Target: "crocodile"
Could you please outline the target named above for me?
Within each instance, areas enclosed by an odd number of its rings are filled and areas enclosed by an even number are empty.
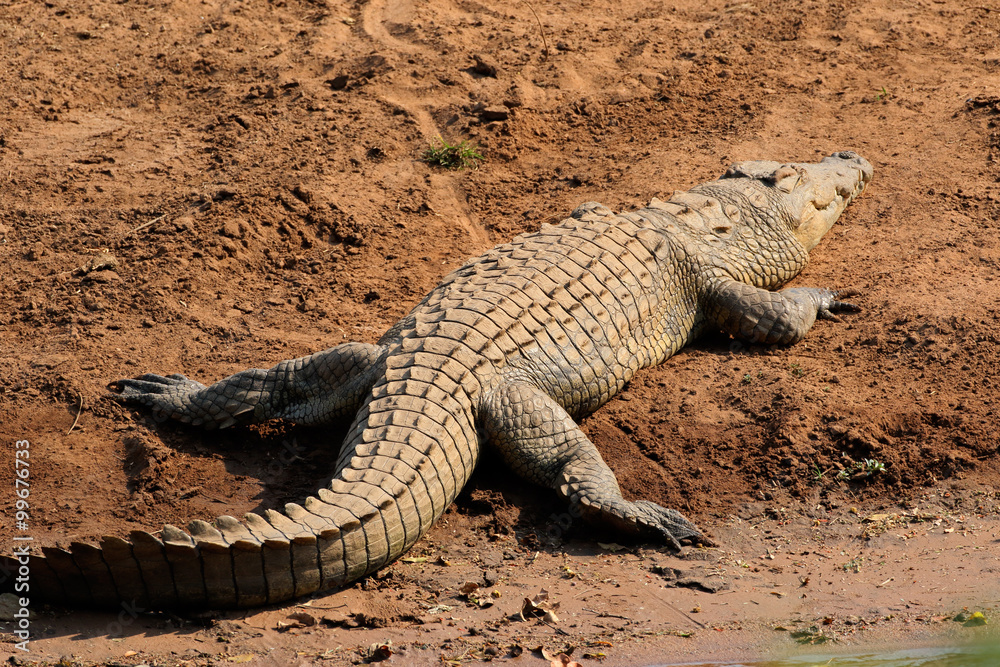
[[[111,383],[118,399],[197,427],[219,428],[274,419],[315,425],[353,418],[328,483],[302,502],[243,516],[192,521],[185,530],[166,524],[157,534],[135,530],[127,538],[104,536],[98,545],[76,542],[20,557],[31,567],[32,599],[96,607],[132,606],[141,609],[242,608],[277,603],[341,586],[377,570],[405,553],[439,519],[472,475],[483,445],[494,447],[519,476],[555,490],[578,516],[606,529],[680,549],[682,543],[711,546],[712,540],[680,513],[647,500],[625,500],[614,474],[576,422],[612,398],[640,369],[662,363],[709,327],[757,344],[790,344],[800,340],[819,318],[839,320],[836,313],[859,310],[842,299],[856,292],[821,288],[780,288],[806,266],[808,254],[872,177],[872,165],[854,152],[839,152],[814,163],[748,161],[735,164],[718,179],[620,215],[593,201],[580,205],[563,221],[497,246],[451,273],[375,344],[351,342],[264,369],[244,370],[207,387],[182,375],[146,375]],[[18,561],[8,556],[0,564],[17,569]]]

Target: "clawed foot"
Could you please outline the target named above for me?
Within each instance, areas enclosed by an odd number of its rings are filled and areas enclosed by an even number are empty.
[[[598,506],[581,499],[581,504],[592,520],[610,525],[619,531],[657,539],[665,542],[677,551],[681,550],[683,540],[693,545],[715,546],[715,543],[702,533],[691,521],[675,510],[663,507],[653,502],[642,500],[631,502],[623,500]]]
[[[680,513],[675,510],[663,507],[651,501],[640,500],[631,504],[639,510],[638,523],[646,529],[660,535],[675,549],[679,551],[681,547],[681,541],[688,541],[691,545],[715,546],[714,542],[707,537],[690,521]]]
[[[184,393],[204,389],[205,385],[187,378],[180,374],[172,374],[168,376],[163,376],[156,374],[148,373],[133,379],[121,379],[109,384],[108,389],[115,393],[123,402],[136,402],[148,405],[155,406],[156,401],[151,397],[157,395]]]
[[[843,320],[833,313],[837,312],[859,312],[862,308],[852,303],[838,300],[842,297],[850,297],[859,295],[860,291],[853,289],[845,289],[843,290],[821,290],[825,293],[820,296],[820,301],[817,313],[817,318],[838,322]]]
[[[211,428],[228,426],[235,421],[227,415],[219,416],[222,411],[218,406],[213,406],[211,401],[201,399],[207,386],[178,374],[166,376],[149,373],[133,379],[121,379],[108,385],[108,389],[114,393],[116,399],[124,403],[149,407],[157,418],[171,418],[183,423]]]

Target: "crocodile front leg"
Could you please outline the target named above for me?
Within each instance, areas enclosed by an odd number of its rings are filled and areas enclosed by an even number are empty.
[[[488,441],[499,449],[506,462],[524,478],[554,489],[569,500],[571,508],[587,520],[633,536],[653,537],[680,549],[680,540],[709,545],[713,544],[695,525],[678,512],[644,500],[631,502],[624,499],[614,474],[601,457],[597,449],[563,408],[547,394],[527,383],[511,382],[498,387],[487,400],[482,419],[483,431]]]
[[[708,320],[729,334],[755,343],[768,344],[793,344],[802,339],[818,318],[839,321],[834,313],[843,311],[856,312],[861,308],[838,298],[857,294],[852,290],[833,290],[822,288],[791,288],[774,292],[734,280],[720,280],[709,289],[702,306]]]
[[[249,423],[281,418],[302,424],[322,424],[353,415],[381,372],[381,362],[386,348],[362,343],[347,343],[311,355],[281,362],[270,369],[245,370],[207,386],[177,374],[166,376],[146,374],[134,379],[122,379],[115,383],[121,401],[149,406],[156,413],[186,423],[207,428],[225,428],[237,423]]]

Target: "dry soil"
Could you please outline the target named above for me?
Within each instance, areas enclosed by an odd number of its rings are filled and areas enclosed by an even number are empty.
[[[301,499],[323,481],[342,433],[275,425],[210,434],[157,422],[108,398],[107,383],[147,371],[178,372],[206,381],[353,340],[372,342],[461,261],[595,199],[621,211],[714,177],[740,159],[812,160],[836,150],[854,149],[875,164],[875,180],[817,249],[797,284],[856,288],[863,310],[840,323],[820,322],[801,345],[770,350],[711,335],[637,380],[583,424],[631,496],[648,498],[683,511],[716,538],[721,547],[677,557],[654,546],[620,545],[573,522],[552,494],[523,485],[489,459],[442,522],[402,561],[348,589],[296,606],[191,618],[36,609],[29,653],[17,650],[9,633],[0,646],[17,660],[67,664],[340,664],[389,656],[389,665],[482,660],[547,665],[543,652],[569,651],[582,664],[634,664],[778,655],[832,639],[838,648],[972,639],[1000,622],[1000,472],[996,405],[1000,390],[1000,221],[1000,7],[995,0],[839,0],[835,2],[534,0],[491,5],[470,0],[0,0],[0,471],[0,544],[14,547],[14,442],[31,442],[31,533],[36,547],[272,507]],[[479,146],[479,169],[447,171],[420,160],[437,138]],[[557,619],[521,619],[522,604],[546,589]],[[993,625],[972,628],[951,619],[965,608],[985,613]]]

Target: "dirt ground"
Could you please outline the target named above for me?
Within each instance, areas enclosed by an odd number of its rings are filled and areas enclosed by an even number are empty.
[[[273,507],[303,498],[324,480],[341,434],[275,424],[208,435],[155,420],[108,400],[107,382],[145,372],[181,372],[204,382],[353,340],[372,342],[462,260],[596,199],[619,211],[712,178],[738,159],[812,160],[836,150],[854,149],[875,164],[875,180],[820,245],[796,284],[857,288],[862,311],[839,323],[820,322],[800,345],[778,349],[739,345],[716,334],[635,379],[622,394],[583,423],[631,496],[683,510],[719,542],[719,549],[691,550],[683,560],[652,546],[620,545],[573,522],[551,493],[527,487],[488,460],[447,516],[402,560],[348,589],[295,606],[195,617],[37,609],[28,653],[1,635],[16,664],[342,664],[387,658],[387,664],[502,662],[542,665],[562,650],[584,665],[692,662],[995,637],[1000,608],[1000,467],[996,408],[1000,394],[1000,5],[994,0],[840,0],[836,2],[533,0],[492,7],[470,0],[83,0],[0,0],[0,350],[0,543],[7,554],[14,545],[14,442],[30,440],[30,533],[37,547]],[[480,168],[450,172],[420,160],[438,136],[479,146]],[[522,604],[545,589],[559,619],[521,619]],[[986,614],[987,626],[952,620],[962,610]]]

